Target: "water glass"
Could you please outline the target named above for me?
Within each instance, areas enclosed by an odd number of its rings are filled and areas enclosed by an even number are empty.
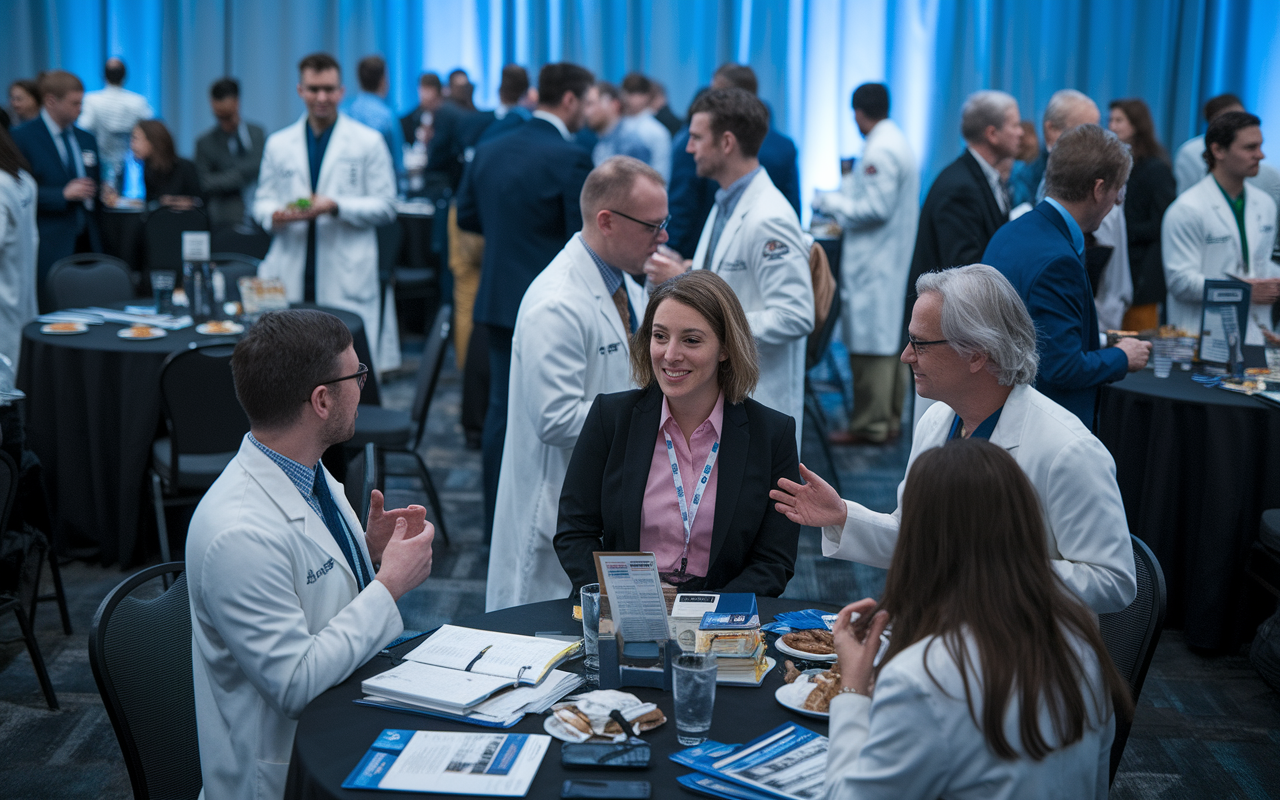
[[[1266,361],[1267,367],[1272,376],[1280,376],[1280,343],[1272,343],[1268,341],[1265,350]]]
[[[1177,345],[1177,340],[1173,338],[1156,338],[1153,343],[1152,359],[1154,364],[1155,376],[1159,378],[1168,378],[1171,370],[1174,350]]]
[[[154,295],[157,314],[173,314],[173,292],[175,287],[176,273],[171,270],[150,270],[150,280]]]
[[[678,743],[684,746],[698,745],[706,741],[711,724],[715,697],[717,674],[717,663],[715,655],[710,653],[682,653],[674,657],[672,662],[673,674],[674,703]]]
[[[598,643],[600,615],[600,583],[594,583],[583,586],[580,591],[580,598],[582,614],[584,645],[584,676],[589,685],[597,685],[599,681],[599,670],[600,664]]]

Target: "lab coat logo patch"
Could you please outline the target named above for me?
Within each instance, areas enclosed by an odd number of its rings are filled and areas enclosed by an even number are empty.
[[[307,584],[312,584],[332,570],[336,566],[334,558],[331,558],[316,570],[308,570],[307,577]]]
[[[777,260],[782,258],[789,253],[789,248],[783,241],[772,239],[765,243],[762,255],[765,260]]]
[[[877,168],[872,164],[868,164],[864,170],[864,174],[869,176],[873,176],[877,174]]]

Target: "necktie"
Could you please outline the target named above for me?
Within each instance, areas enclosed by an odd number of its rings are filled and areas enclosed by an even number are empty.
[[[69,175],[74,178],[78,176],[78,172],[75,165],[75,152],[73,146],[71,132],[71,127],[63,128],[62,135],[65,154],[64,165]]]
[[[340,513],[332,496],[324,476],[324,470],[318,466],[313,490],[318,499],[326,526],[337,542],[347,560],[361,590],[365,588],[371,580],[370,571],[361,552],[342,521]]]
[[[613,293],[612,298],[622,321],[625,329],[632,333],[636,331],[637,325],[633,315],[632,315],[629,302],[627,298],[625,286],[620,285],[617,290]]]

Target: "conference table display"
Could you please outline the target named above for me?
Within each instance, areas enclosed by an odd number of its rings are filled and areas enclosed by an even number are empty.
[[[70,330],[43,332],[47,325],[36,320],[24,327],[17,387],[28,394],[26,428],[29,446],[42,461],[59,546],[76,549],[95,548],[102,564],[132,565],[142,554],[138,543],[143,512],[151,509],[146,486],[152,443],[163,431],[159,382],[160,367],[168,356],[198,342],[233,341],[239,336],[199,334],[195,325],[176,330],[153,328],[147,336],[134,335],[132,326],[111,322]],[[341,319],[352,332],[360,362],[373,364],[360,316],[343,310],[323,308]],[[361,403],[379,403],[377,381],[369,380],[363,389]],[[318,307],[299,303],[295,307]]]
[[[712,772],[711,762],[721,762],[731,746],[774,737],[773,751],[787,758],[812,755],[814,749],[825,749],[826,716],[805,715],[785,706],[774,696],[784,684],[781,668],[770,672],[759,686],[718,685],[708,742],[688,750],[677,743],[673,695],[661,688],[622,687],[644,703],[654,703],[668,721],[640,736],[652,754],[647,767],[624,770],[562,765],[562,741],[550,741],[525,797],[559,798],[564,782],[641,781],[650,783],[654,798],[682,795],[676,785],[698,786],[705,794],[730,779]],[[405,796],[409,794],[384,790],[373,796],[364,791],[342,788],[359,766],[367,766],[370,759],[388,759],[420,730],[438,734],[483,734],[485,747],[496,753],[506,747],[514,765],[517,754],[547,733],[544,716],[530,713],[510,727],[495,729],[403,711],[362,705],[362,684],[391,669],[426,639],[417,637],[373,658],[345,681],[313,700],[299,717],[285,795],[289,800]],[[574,618],[572,601],[567,599],[520,606],[456,621],[453,626],[518,634],[581,636],[582,624]],[[814,603],[759,597],[760,622],[773,621],[778,614],[810,609]],[[577,659],[558,665],[558,669],[580,675],[583,661]],[[434,737],[420,737],[417,746],[423,750]],[[439,790],[432,797],[462,797]],[[787,657],[774,650],[771,655],[780,661]]]
[[[1262,510],[1280,506],[1280,407],[1263,399],[1199,383],[1190,372],[1175,369],[1167,379],[1156,378],[1151,369],[1133,373],[1122,381],[1101,388],[1097,434],[1112,454],[1131,532],[1149,544],[1166,576],[1169,627],[1182,629],[1189,646],[1213,650],[1230,649],[1252,638],[1257,624],[1269,611],[1265,601],[1244,577],[1244,565],[1252,542],[1257,538]],[[1246,352],[1246,363],[1261,361],[1260,353]]]

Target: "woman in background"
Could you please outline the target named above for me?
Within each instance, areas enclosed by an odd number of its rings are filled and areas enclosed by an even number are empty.
[[[139,121],[132,130],[130,148],[134,157],[144,165],[143,175],[146,193],[145,198],[149,209],[161,206],[184,210],[203,205],[198,174],[194,162],[177,156],[172,136],[162,122],[153,119]],[[116,193],[120,192],[121,185],[113,187]],[[115,197],[109,197],[108,202],[114,203]],[[123,181],[123,171],[118,181]]]
[[[1177,196],[1176,183],[1167,154],[1156,138],[1153,121],[1147,104],[1140,98],[1113,100],[1110,104],[1109,129],[1132,149],[1133,165],[1127,185],[1124,206],[1133,289],[1133,299],[1121,325],[1128,330],[1143,331],[1159,326],[1159,304],[1165,302],[1166,290],[1161,249],[1161,225],[1165,211]]]
[[[36,285],[36,263],[39,238],[36,220],[37,187],[27,162],[6,130],[0,129],[0,352],[10,360],[16,374],[21,346],[22,328],[37,315]]]
[[[32,80],[15,80],[8,86],[8,96],[10,108],[13,114],[11,125],[15,127],[39,116],[41,105],[41,96],[36,82]]]
[[[843,688],[831,701],[827,785],[827,800],[850,798],[1104,798],[1108,795],[1110,751],[1117,717],[1128,719],[1133,712],[1128,687],[1110,660],[1093,614],[1052,571],[1037,493],[1008,452],[982,439],[961,439],[923,453],[913,465],[903,490],[901,528],[879,611],[870,598],[849,605],[838,614],[834,632]],[[879,668],[873,667],[881,635],[892,620],[890,643]],[[873,615],[865,626],[852,626],[852,614]]]

